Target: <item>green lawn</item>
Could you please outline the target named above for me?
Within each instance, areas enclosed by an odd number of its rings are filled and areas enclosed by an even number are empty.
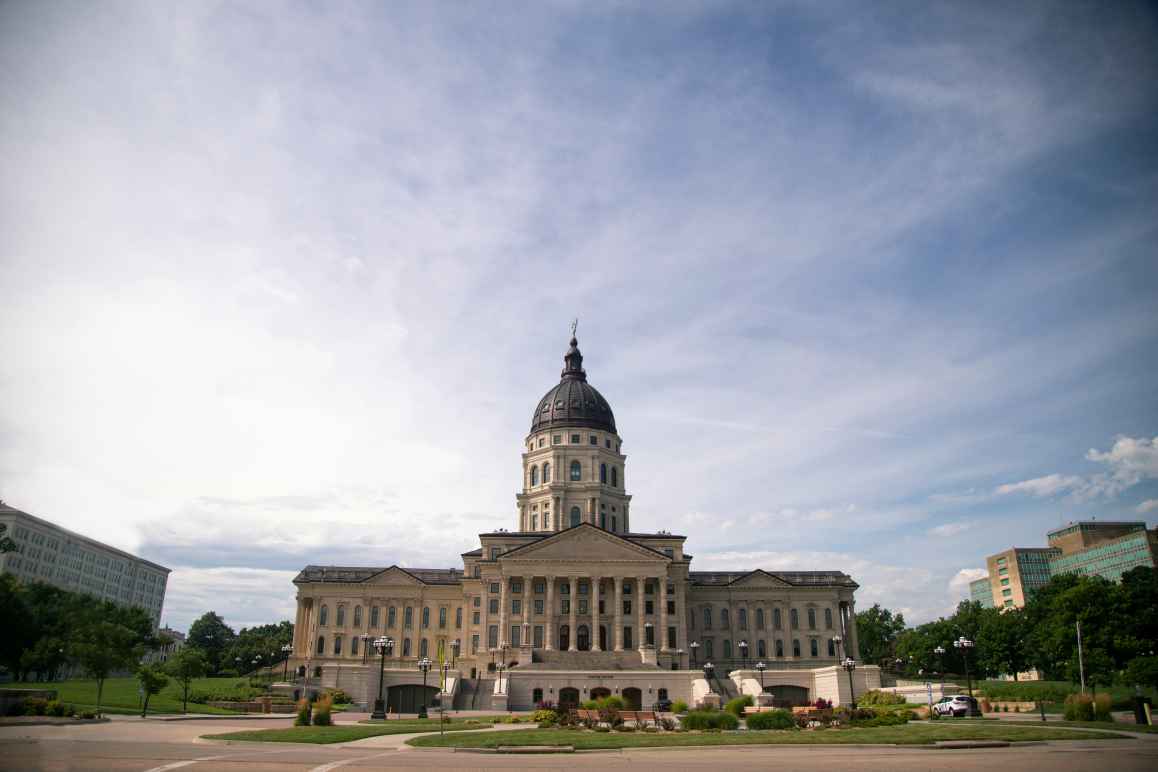
[[[1017,741],[1119,739],[1120,735],[1031,727],[1003,726],[988,724],[935,725],[926,723],[914,723],[905,726],[807,731],[773,731],[721,733],[628,733],[549,729],[516,730],[483,734],[449,733],[444,736],[426,736],[409,740],[408,744],[419,747],[458,747],[491,748],[520,745],[553,745],[572,746],[578,749],[609,749],[631,747],[654,747],[759,744],[927,744],[943,740],[994,740]]]
[[[986,680],[975,683],[975,694],[982,694],[990,700],[1029,701],[1044,701],[1048,703],[1061,703],[1067,695],[1080,692],[1080,685],[1065,681],[1027,681],[1015,682],[999,680]],[[1110,687],[1100,686],[1087,686],[1087,693],[1110,693],[1114,706],[1123,707],[1131,706],[1134,693],[1134,686],[1118,685]],[[1158,692],[1151,688],[1145,688],[1142,694],[1158,700]]]
[[[72,704],[79,710],[95,708],[97,688],[95,680],[71,680],[58,682],[32,682],[7,684],[5,688],[51,689],[57,691],[59,700]],[[123,714],[139,714],[138,683],[135,677],[106,678],[102,698],[102,710],[108,713]],[[149,713],[180,713],[182,707],[180,686],[171,681],[168,686],[150,699]],[[235,677],[221,678],[202,678],[194,680],[191,690],[214,691],[226,691],[232,689],[237,682],[246,680]],[[189,713],[218,714],[230,714],[235,712],[189,702]]]
[[[203,735],[205,739],[260,742],[281,742],[327,744],[353,741],[376,736],[422,732],[438,732],[438,720],[395,720],[368,725],[364,723],[348,724],[326,727],[295,727],[280,729],[251,730],[217,734]],[[450,725],[459,733],[476,729],[490,728],[490,723],[481,723],[471,726],[462,721],[456,721]]]

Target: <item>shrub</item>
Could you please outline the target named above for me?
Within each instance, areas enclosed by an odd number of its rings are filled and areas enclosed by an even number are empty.
[[[632,732],[636,731],[636,727],[629,725],[625,724],[621,724],[614,729],[620,732]]]
[[[611,731],[610,727],[602,726],[596,726],[594,731],[602,733],[607,733]]]
[[[833,706],[832,702],[828,700],[822,698],[818,698],[812,705],[814,708],[822,710],[827,709],[831,709]]]
[[[697,711],[689,711],[682,721],[682,727],[689,729],[707,730],[714,729],[736,729],[739,725],[739,719],[732,713],[716,711],[695,710]]]
[[[351,697],[342,689],[333,689],[328,691],[328,694],[331,699],[333,704],[350,704],[352,701]]]
[[[594,710],[598,708],[597,700],[592,699],[588,699],[590,700],[583,701],[580,705],[581,708],[587,710]]]
[[[1101,721],[1113,721],[1111,714],[1112,700],[1110,695],[1105,693],[1098,693],[1094,698],[1094,720]]]
[[[97,718],[96,712],[92,711],[83,711],[80,715],[80,719],[91,720]]]
[[[725,710],[729,713],[737,717],[743,716],[744,708],[754,704],[754,699],[751,695],[745,694],[728,701],[725,706]]]
[[[866,692],[856,698],[859,705],[896,705],[905,703],[905,698],[895,693],[875,689]]]
[[[657,716],[657,727],[666,731],[671,731],[675,729],[678,723],[673,719],[662,716]]]
[[[308,699],[302,697],[297,704],[297,714],[294,723],[295,726],[309,726],[311,723],[311,714],[312,710],[311,705]]]
[[[1065,698],[1064,705],[1064,719],[1072,721],[1090,721],[1094,720],[1094,701],[1090,696],[1079,694],[1072,694]]]
[[[688,710],[688,705],[686,701],[680,700],[675,700],[672,705],[672,712],[677,713],[686,713]]]
[[[24,700],[23,713],[27,716],[45,716],[49,702],[41,698],[28,698]]]
[[[75,716],[75,709],[70,705],[61,702],[57,700],[53,700],[46,703],[45,715],[57,717]]]
[[[612,708],[618,710],[624,710],[626,707],[626,702],[621,696],[615,695],[609,695],[611,696],[603,697],[596,701],[596,708]]]
[[[874,715],[870,718],[854,718],[849,722],[850,726],[857,727],[870,727],[893,726],[904,725],[909,719],[908,715],[900,713],[890,713],[886,714],[878,714]]]
[[[316,726],[331,726],[333,722],[331,713],[333,702],[329,694],[319,698],[314,705],[313,724]]]
[[[782,730],[795,728],[795,722],[791,713],[787,710],[779,709],[770,711],[765,711],[748,715],[746,722],[749,730]]]
[[[531,717],[531,721],[537,723],[550,722],[548,723],[553,724],[557,721],[556,712],[552,709],[546,709],[540,708],[533,713]]]

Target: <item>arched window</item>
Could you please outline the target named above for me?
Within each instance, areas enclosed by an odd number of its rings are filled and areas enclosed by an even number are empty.
[[[726,629],[729,627],[729,612],[727,608],[722,608],[720,614],[720,620],[721,628]]]
[[[824,616],[825,616],[825,625],[826,629],[832,629],[833,625],[833,617],[831,608],[826,608]]]
[[[783,640],[776,640],[775,645],[776,657],[784,657]]]
[[[828,641],[828,657],[835,657],[835,643],[831,637]]]
[[[747,608],[741,608],[738,610],[739,626],[741,630],[748,630]]]
[[[533,531],[538,530],[538,514],[533,513],[531,517],[531,530]]]
[[[422,612],[421,620],[421,624],[422,628],[428,628],[430,624],[430,607],[423,607]]]
[[[816,614],[815,609],[809,608],[807,611],[808,619],[808,623],[809,629],[816,629]]]
[[[570,467],[570,481],[581,481],[582,477],[582,471],[580,462],[577,460],[572,460]]]
[[[319,625],[323,626],[327,625],[328,617],[328,608],[325,604],[320,607],[319,618]]]
[[[549,462],[545,462],[543,465],[543,469],[542,476],[544,485],[545,484],[549,483],[551,479],[551,466]]]
[[[411,639],[405,638],[403,641],[403,649],[402,656],[407,657],[411,656]]]
[[[756,611],[756,628],[761,630],[765,628],[765,617],[763,608],[758,608]]]
[[[371,607],[370,620],[370,627],[375,628],[379,628],[380,618],[380,610],[378,606]]]
[[[607,466],[604,462],[604,464],[600,464],[600,480],[601,484],[607,484],[608,479]]]
[[[810,639],[810,653],[812,657],[817,657],[819,654],[818,645],[818,641],[815,639]]]
[[[799,627],[798,610],[793,607],[790,611],[790,624],[792,629],[798,629]]]
[[[318,636],[317,642],[316,653],[319,655],[324,655],[325,651],[325,640],[324,636]]]
[[[354,627],[360,627],[362,624],[362,606],[355,606],[354,610],[354,614],[353,623]]]
[[[538,466],[531,466],[531,480],[530,485],[533,487],[538,486],[539,482],[539,471]]]
[[[797,639],[793,639],[793,656],[797,658],[801,656],[801,652],[800,641]]]
[[[581,522],[581,509],[577,506],[573,506],[570,515],[570,523],[571,527],[577,527]]]
[[[333,651],[334,655],[340,655],[342,652],[342,636],[337,634],[334,638]]]
[[[703,610],[704,629],[712,629],[712,616],[710,607],[705,607]]]
[[[342,627],[345,623],[345,606],[338,606],[336,616],[336,626]]]
[[[428,657],[428,640],[424,638],[420,640],[419,653],[419,657]]]
[[[767,656],[766,649],[766,643],[764,639],[757,639],[757,657],[763,658]]]
[[[773,608],[773,625],[774,629],[781,629],[782,623],[781,610],[778,608]]]
[[[611,471],[611,487],[618,487],[618,472],[617,467],[612,466]]]
[[[396,607],[390,606],[387,613],[387,628],[395,628],[397,620],[397,616]]]

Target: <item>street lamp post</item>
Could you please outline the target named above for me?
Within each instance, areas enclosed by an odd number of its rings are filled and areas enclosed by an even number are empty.
[[[705,677],[709,682],[709,689],[710,687],[710,682],[712,678],[714,671],[714,665],[709,661],[704,664],[702,669],[704,673]]]
[[[851,658],[847,658],[843,661],[842,666],[848,674],[850,689],[850,698],[852,710],[857,708],[856,704],[853,677],[853,672],[856,667],[856,662]]]
[[[371,719],[382,720],[386,720],[385,704],[383,695],[384,675],[384,661],[387,655],[392,652],[394,643],[393,639],[385,636],[381,636],[375,640],[373,644],[378,651],[380,656],[380,673],[378,694],[375,702],[374,709],[371,715]]]
[[[941,646],[939,645],[933,649],[938,658],[938,668],[940,675],[941,696],[944,697],[944,671],[943,656],[946,650]]]
[[[368,654],[372,637],[367,634],[363,634],[359,636],[361,642],[363,655],[363,665],[366,665],[368,660]]]
[[[837,661],[840,662],[843,657],[843,649],[842,647],[843,641],[842,637],[838,634],[831,639],[835,645],[836,649]]]
[[[682,665],[682,657],[685,652],[683,649],[676,649],[677,661],[677,665],[675,669],[679,669]]]
[[[755,665],[755,669],[758,671],[760,679],[761,693],[764,694],[764,672],[767,666],[763,661],[760,661]]]
[[[692,668],[694,669],[698,666],[697,659],[697,652],[700,645],[697,641],[694,640],[690,642],[689,647],[691,651],[692,661]]]
[[[743,662],[744,669],[747,669],[748,659],[748,644],[746,640],[741,640],[738,645],[741,651]]]
[[[455,667],[456,663],[457,656],[459,652],[460,646],[460,642],[457,638],[451,643],[452,659],[452,668]]]
[[[975,643],[971,640],[962,636],[952,643],[961,652],[966,672],[969,696],[972,697],[972,683],[968,659],[969,651],[974,647]]]
[[[280,648],[284,656],[283,681],[288,681],[288,664],[291,653],[293,649],[292,645],[287,643]]]
[[[418,667],[423,675],[423,682],[422,701],[418,715],[418,718],[423,719],[428,718],[425,689],[427,685],[427,675],[432,665],[431,660],[427,657],[423,657],[418,663]]]

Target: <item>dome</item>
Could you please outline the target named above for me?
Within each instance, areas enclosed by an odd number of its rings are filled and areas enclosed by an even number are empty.
[[[559,384],[551,389],[539,400],[532,419],[531,433],[555,427],[583,427],[616,433],[614,417],[608,401],[592,386],[587,382],[586,374],[582,367],[582,355],[577,346],[577,339],[572,336],[569,349],[564,358],[566,363]]]

